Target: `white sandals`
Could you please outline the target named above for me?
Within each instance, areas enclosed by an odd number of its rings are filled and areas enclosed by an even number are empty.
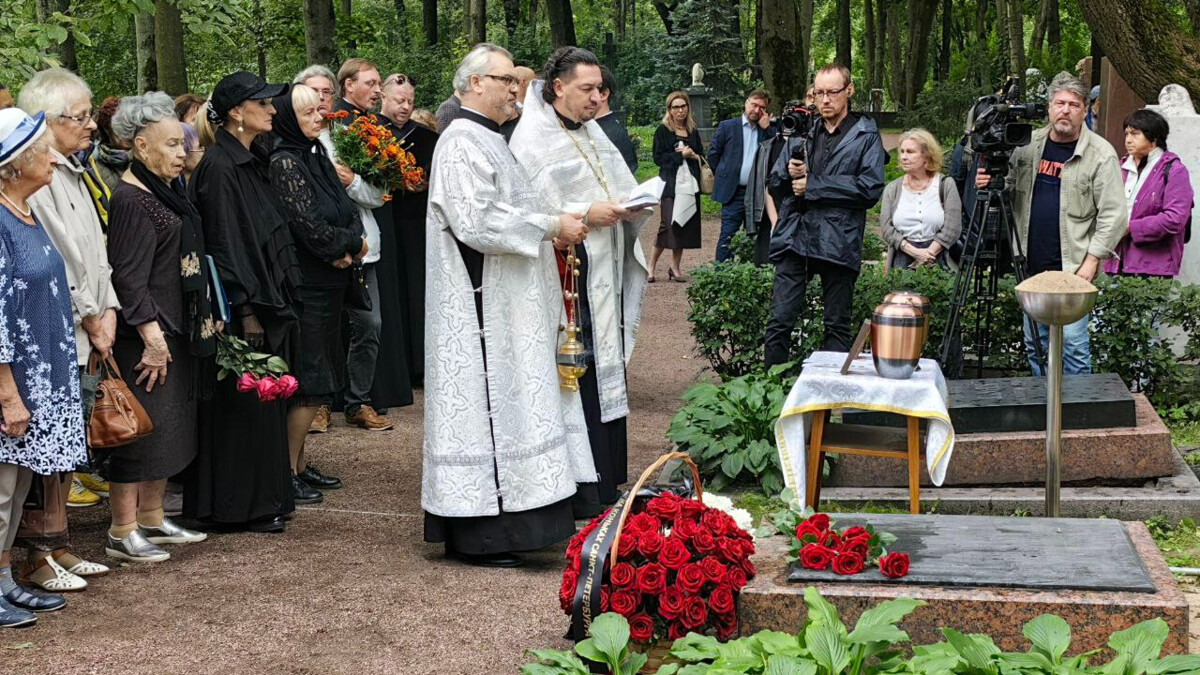
[[[31,569],[25,577],[24,581],[50,592],[55,593],[84,590],[88,585],[85,579],[65,569],[55,561],[53,557],[47,556],[34,563]]]

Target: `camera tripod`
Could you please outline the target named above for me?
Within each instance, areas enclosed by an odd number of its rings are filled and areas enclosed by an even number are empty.
[[[1027,277],[1026,260],[1015,228],[1010,190],[1002,186],[1006,170],[988,167],[991,177],[988,185],[978,190],[966,233],[959,271],[957,275],[939,358],[944,373],[951,379],[961,378],[963,367],[962,341],[959,331],[962,311],[973,291],[977,309],[975,325],[974,350],[977,360],[977,377],[983,377],[984,359],[988,353],[994,305],[998,295],[999,280],[1011,264],[1019,283]],[[1039,363],[1044,363],[1040,340],[1034,339],[1035,357]]]

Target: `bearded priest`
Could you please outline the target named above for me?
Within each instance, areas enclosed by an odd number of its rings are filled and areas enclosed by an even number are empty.
[[[601,108],[603,76],[595,54],[575,46],[555,50],[545,66],[542,80],[531,83],[520,122],[510,142],[514,154],[529,174],[536,188],[556,211],[586,214],[584,222],[593,232],[576,252],[580,259],[579,296],[580,323],[588,357],[588,369],[578,383],[595,467],[599,474],[599,482],[581,484],[575,502],[576,517],[593,516],[618,499],[618,486],[627,481],[627,442],[626,421],[629,413],[626,367],[633,350],[648,273],[638,236],[639,229],[650,213],[648,209],[629,211],[619,206],[636,189],[636,182],[623,157],[594,119]],[[555,248],[564,249],[567,243],[558,240]]]
[[[588,232],[580,216],[547,208],[500,134],[500,125],[514,114],[518,81],[509,52],[493,44],[479,44],[464,58],[453,79],[463,110],[441,136],[433,155],[427,221],[425,397],[422,498],[426,542],[445,543],[447,556],[475,565],[513,567],[523,564],[518,552],[535,550],[569,538],[575,531],[571,504],[577,481],[594,480],[595,470],[586,442],[571,443],[555,361],[557,325],[563,304],[551,242],[580,243]]]

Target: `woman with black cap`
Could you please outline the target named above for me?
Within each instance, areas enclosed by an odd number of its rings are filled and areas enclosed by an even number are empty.
[[[299,396],[288,415],[288,431],[295,500],[299,503],[322,502],[322,494],[294,475],[305,465],[303,458],[304,443],[318,408],[342,390],[345,354],[341,344],[341,320],[343,300],[351,280],[351,264],[368,253],[364,231],[356,205],[350,200],[319,138],[324,126],[319,93],[304,84],[295,84],[290,94],[278,97],[274,102],[276,113],[271,141],[270,178],[285,207],[291,232],[296,242],[302,278],[297,293],[300,306],[300,348],[297,361],[291,365],[300,382]]]
[[[246,340],[250,345],[294,362],[292,351],[298,347],[298,315],[294,306],[300,271],[285,209],[270,183],[268,152],[258,137],[272,130],[275,111],[271,100],[286,93],[287,85],[272,85],[243,70],[224,77],[214,89],[210,100],[196,120],[201,141],[208,147],[189,184],[190,196],[201,214],[206,252],[212,256],[231,308],[231,319],[225,330]],[[187,516],[258,532],[282,532],[286,526],[283,517],[294,510],[287,436],[287,402],[280,400],[260,402],[256,396],[237,392],[233,377],[217,383],[213,398],[202,413],[200,448],[185,494],[184,512]]]

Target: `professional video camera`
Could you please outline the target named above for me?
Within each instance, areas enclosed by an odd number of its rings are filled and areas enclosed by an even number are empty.
[[[816,110],[814,106],[805,105],[798,101],[789,101],[784,106],[778,121],[780,131],[788,135],[796,135],[806,138],[810,135]]]
[[[1046,106],[1039,103],[1021,103],[1019,81],[1014,77],[1009,77],[997,94],[982,97],[976,102],[973,124],[968,133],[971,151],[985,159],[982,165],[992,176],[1001,177],[1007,170],[1007,162],[1014,149],[1030,144],[1033,125],[1021,120],[1042,120],[1046,114]]]

